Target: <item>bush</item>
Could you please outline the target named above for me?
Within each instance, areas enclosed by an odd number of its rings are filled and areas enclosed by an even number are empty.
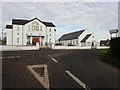
[[[110,41],[110,50],[111,54],[113,54],[115,56],[120,57],[119,55],[120,53],[120,37],[116,38],[112,38]]]

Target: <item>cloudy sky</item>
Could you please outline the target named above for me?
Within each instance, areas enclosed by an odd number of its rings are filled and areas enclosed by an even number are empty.
[[[116,2],[107,2],[95,2],[95,0],[91,0],[94,2],[89,2],[89,0],[84,0],[84,3],[83,1],[79,2],[75,1],[77,2],[2,2],[2,28],[4,28],[6,24],[11,24],[11,20],[14,18],[21,19],[31,19],[35,17],[37,17],[41,20],[46,21],[52,21],[56,26],[57,34],[57,38],[58,38],[65,33],[81,30],[87,28],[87,30],[94,33],[97,38],[101,39],[105,39],[109,38],[109,30],[113,29],[118,28],[118,4],[117,0],[116,1]]]

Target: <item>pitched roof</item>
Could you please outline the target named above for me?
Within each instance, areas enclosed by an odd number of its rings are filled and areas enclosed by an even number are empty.
[[[50,27],[55,27],[55,25],[51,22],[44,22],[42,21],[43,24]]]
[[[85,29],[83,30],[74,32],[66,34],[64,34],[61,38],[60,36],[59,41],[67,40],[76,39],[85,31]]]
[[[55,27],[55,25],[51,22],[46,22],[42,21],[37,18],[32,18],[34,19],[28,20],[16,19],[12,19],[12,24],[21,25],[25,25],[27,23],[32,21],[36,19],[45,25],[49,27]]]
[[[93,34],[88,34],[80,41],[82,42],[86,42],[86,40]]]
[[[6,28],[9,29],[13,29],[13,26],[11,25],[6,25]]]
[[[12,19],[12,24],[20,25],[24,25],[29,22],[29,20],[25,20],[17,19]]]

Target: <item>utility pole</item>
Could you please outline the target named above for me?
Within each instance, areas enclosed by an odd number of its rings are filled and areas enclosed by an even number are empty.
[[[3,39],[3,28],[1,33],[2,35],[2,41]]]

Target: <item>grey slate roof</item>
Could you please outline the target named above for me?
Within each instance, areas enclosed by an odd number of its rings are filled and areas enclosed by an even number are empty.
[[[55,27],[55,25],[51,22],[44,22],[42,21],[43,24],[50,27]]]
[[[19,25],[24,25],[29,22],[29,20],[25,20],[17,19],[12,19],[12,24]]]
[[[9,29],[13,29],[13,26],[11,25],[6,25],[6,28]]]
[[[46,22],[42,21],[37,18],[34,18],[30,20],[26,20],[16,19],[12,19],[12,24],[19,25],[25,25],[27,23],[32,21],[36,19],[45,25],[49,27],[55,27],[55,25],[51,22]]]
[[[58,39],[59,41],[68,40],[74,39],[78,39],[78,38],[85,30],[86,29],[83,30],[74,32],[66,34],[63,35],[63,36]]]
[[[88,34],[80,41],[82,42],[86,42],[86,40],[93,34]]]

